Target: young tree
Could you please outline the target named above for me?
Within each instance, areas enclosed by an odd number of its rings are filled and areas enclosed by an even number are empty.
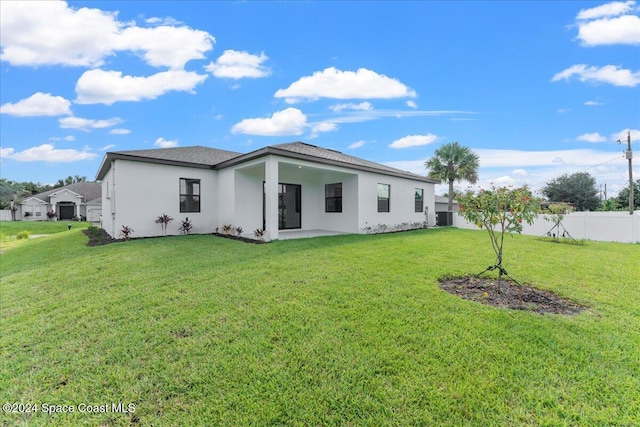
[[[482,190],[477,194],[470,190],[458,196],[459,209],[458,213],[469,222],[474,224],[480,228],[488,231],[492,247],[497,257],[495,265],[487,268],[487,270],[497,269],[499,273],[498,284],[500,291],[502,291],[502,275],[509,275],[502,266],[503,258],[503,247],[505,233],[522,233],[523,223],[532,224],[540,211],[540,200],[532,196],[527,186],[513,189],[506,187],[493,187],[489,190]]]
[[[462,146],[457,142],[452,142],[444,145],[435,151],[433,156],[425,162],[425,167],[429,170],[428,176],[433,179],[449,183],[448,198],[448,210],[453,212],[453,198],[454,192],[453,183],[456,181],[466,180],[473,184],[477,182],[478,177],[479,157],[470,148]]]
[[[573,204],[577,211],[596,210],[600,204],[600,200],[596,186],[596,180],[589,174],[585,172],[580,172],[569,175],[565,173],[559,177],[552,180],[542,189],[543,194],[547,197],[550,202],[564,202]]]

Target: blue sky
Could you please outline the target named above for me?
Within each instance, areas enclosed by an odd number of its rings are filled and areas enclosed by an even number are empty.
[[[611,196],[628,184],[628,170],[622,147],[615,142],[631,130],[636,166],[633,174],[639,178],[640,102],[640,5],[633,1],[613,2],[426,1],[422,2],[291,2],[1,1],[0,6],[0,107],[1,177],[12,180],[52,183],[71,174],[93,178],[106,151],[199,145],[244,152],[283,142],[302,141],[425,175],[424,162],[441,145],[455,140],[479,153],[481,161],[479,185],[526,184],[537,190],[562,173],[590,172]]]

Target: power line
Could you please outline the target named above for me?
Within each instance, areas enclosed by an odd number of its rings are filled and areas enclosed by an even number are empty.
[[[587,170],[595,168],[603,165],[606,164],[615,160],[621,159],[624,157],[619,155],[619,156],[616,157],[601,163],[596,165],[594,165],[582,170],[581,172],[587,171]]]

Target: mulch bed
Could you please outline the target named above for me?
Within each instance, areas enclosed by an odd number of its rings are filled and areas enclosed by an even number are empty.
[[[472,276],[444,279],[440,280],[440,288],[454,295],[483,304],[498,307],[535,312],[541,314],[556,314],[573,315],[579,313],[587,308],[561,297],[550,291],[537,289],[530,286],[519,285],[509,280],[503,279],[503,291],[499,289],[497,279]]]
[[[263,244],[268,243],[263,240],[247,238],[236,235],[219,233],[213,233],[214,236],[224,238],[241,241],[246,243],[259,244]]]
[[[87,236],[89,240],[87,244],[89,247],[104,245],[117,242],[122,240],[112,238],[104,229],[98,228],[92,228],[91,230],[87,229],[83,230],[83,233]]]

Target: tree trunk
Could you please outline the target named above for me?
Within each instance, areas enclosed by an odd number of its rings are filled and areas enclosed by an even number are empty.
[[[448,198],[448,211],[451,212],[453,211],[453,187],[454,181],[450,179],[448,185],[449,183]]]

